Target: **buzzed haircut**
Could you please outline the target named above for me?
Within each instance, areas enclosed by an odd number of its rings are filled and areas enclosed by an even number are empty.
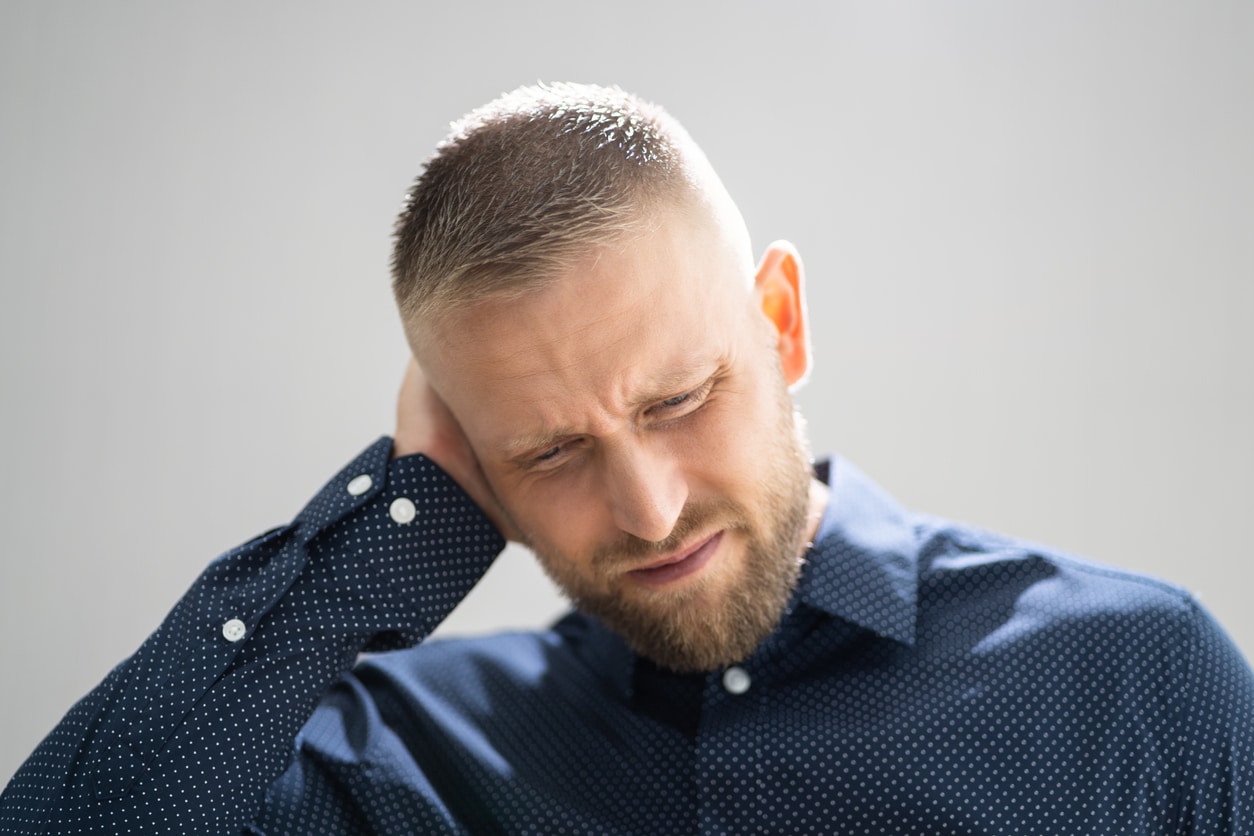
[[[396,222],[393,261],[393,289],[405,326],[438,318],[440,314],[484,299],[517,297],[552,280],[589,249],[641,224],[651,207],[690,188],[684,158],[692,144],[682,126],[659,107],[614,87],[564,83],[520,87],[459,119],[422,169]]]

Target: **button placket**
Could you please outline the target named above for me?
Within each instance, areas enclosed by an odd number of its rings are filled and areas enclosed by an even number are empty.
[[[742,695],[750,689],[752,682],[750,675],[743,667],[733,666],[725,670],[722,677],[723,688],[731,695]]]
[[[405,497],[401,497],[394,500],[390,505],[389,510],[389,514],[396,523],[403,524],[411,523],[416,517],[417,511],[415,504],[409,499]]]

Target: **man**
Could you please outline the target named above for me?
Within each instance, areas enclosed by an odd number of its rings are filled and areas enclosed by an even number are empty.
[[[64,718],[8,786],[0,810],[6,831],[337,833],[1249,833],[1254,827],[1254,677],[1227,638],[1183,591],[903,510],[843,461],[811,467],[788,391],[810,368],[800,259],[788,244],[774,243],[755,266],[739,212],[690,138],[661,110],[613,89],[562,85],[515,91],[465,118],[426,166],[398,223],[393,285],[414,357],[401,390],[396,438],[380,440],[334,478],[290,525],[268,533],[214,561],[153,636]],[[548,631],[417,645],[464,596],[503,546],[501,534],[528,545],[579,610]],[[356,663],[359,652],[393,650]]]

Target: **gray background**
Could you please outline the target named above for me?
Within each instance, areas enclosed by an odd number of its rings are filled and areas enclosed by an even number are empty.
[[[289,517],[348,458],[389,427],[405,351],[386,286],[390,223],[409,181],[452,117],[521,82],[561,79],[611,81],[665,103],[703,144],[746,214],[757,245],[789,237],[806,257],[818,365],[802,400],[816,450],[846,454],[908,504],[1150,572],[1195,590],[1251,656],[1254,624],[1247,598],[1254,414],[1254,5],[1244,0],[847,3],[564,3],[58,2],[6,0],[0,7],[0,664],[0,778],[6,778],[70,704],[138,645],[213,555]],[[544,623],[562,606],[524,554],[509,552],[449,626],[462,631]]]

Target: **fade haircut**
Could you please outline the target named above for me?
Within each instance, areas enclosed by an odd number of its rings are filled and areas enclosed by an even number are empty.
[[[428,323],[447,312],[486,299],[516,298],[555,279],[591,248],[644,224],[651,208],[694,187],[686,161],[699,153],[681,126],[660,108],[615,87],[563,83],[518,88],[456,121],[418,176],[394,227],[393,290],[406,329],[416,322]]]

